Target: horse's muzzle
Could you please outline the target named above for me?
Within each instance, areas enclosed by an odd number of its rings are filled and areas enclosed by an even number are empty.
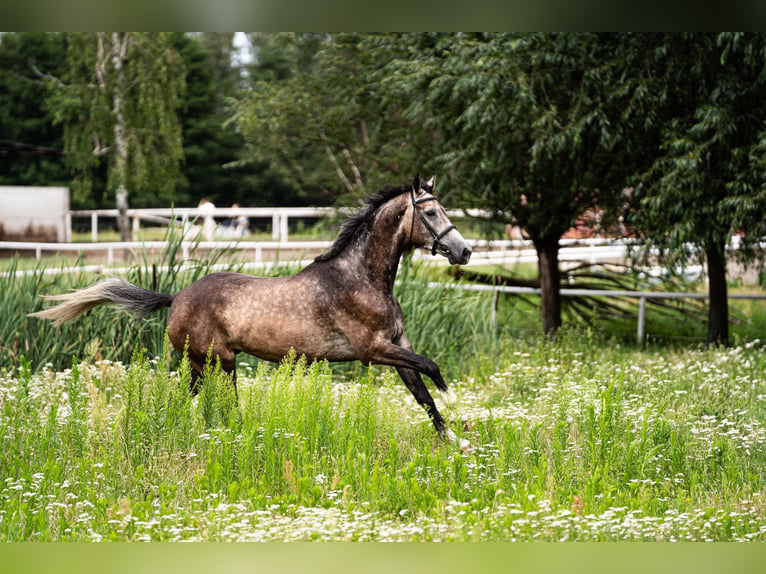
[[[437,251],[442,255],[446,256],[450,264],[454,265],[455,264],[463,265],[468,263],[472,254],[472,249],[466,243],[458,247],[452,247],[444,243],[440,243],[437,248]]]
[[[472,250],[469,246],[465,246],[462,250],[459,257],[455,261],[451,261],[452,264],[457,264],[464,265],[468,263],[472,254]]]

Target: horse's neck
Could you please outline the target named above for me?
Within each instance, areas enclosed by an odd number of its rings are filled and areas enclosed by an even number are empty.
[[[395,205],[382,207],[380,212],[376,214],[370,230],[360,242],[355,244],[343,254],[347,269],[358,277],[388,290],[392,290],[399,263],[407,241],[406,235],[400,225],[403,215],[403,210]]]

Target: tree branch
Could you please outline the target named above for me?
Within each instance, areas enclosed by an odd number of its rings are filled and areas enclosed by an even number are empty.
[[[342,152],[351,170],[354,175],[357,187],[361,187],[363,184],[362,177],[360,171],[357,166],[353,160],[349,151],[347,148],[343,148]]]
[[[325,143],[325,150],[330,160],[334,167],[339,178],[348,192],[353,192],[354,187],[343,171],[338,162],[327,141],[326,135],[323,130],[320,134],[320,139]]]
[[[106,84],[105,78],[106,76],[106,58],[104,52],[104,33],[99,32],[97,35],[97,53],[95,71],[100,90],[105,90]]]
[[[63,81],[56,77],[48,73],[42,72],[36,65],[34,61],[30,61],[29,65],[33,72],[39,77],[45,80],[51,81],[55,83],[57,87],[62,88],[66,86]]]

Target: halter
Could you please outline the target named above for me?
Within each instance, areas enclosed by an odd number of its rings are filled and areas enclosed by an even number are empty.
[[[433,239],[433,243],[431,251],[432,255],[436,255],[436,251],[438,246],[443,245],[441,239],[452,230],[456,228],[456,226],[452,224],[448,226],[442,231],[437,233],[429,223],[417,207],[420,204],[431,201],[437,201],[437,197],[433,196],[422,198],[418,200],[415,199],[415,191],[414,186],[411,188],[410,195],[411,201],[413,208],[413,214],[411,222],[410,241],[412,244],[412,237],[414,229],[415,218],[415,214],[417,214],[421,221],[429,232]],[[446,245],[443,246],[448,250]]]

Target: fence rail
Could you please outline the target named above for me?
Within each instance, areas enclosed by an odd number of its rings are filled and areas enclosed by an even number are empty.
[[[0,241],[0,251],[17,251],[34,252],[36,260],[40,260],[44,253],[105,253],[107,265],[115,264],[115,255],[124,251],[161,250],[167,248],[168,243],[164,241],[149,241],[66,243]],[[229,240],[209,241],[185,240],[180,243],[183,258],[188,259],[195,249],[209,250],[224,249],[239,252],[254,252],[253,261],[260,264],[266,260],[265,253],[292,252],[316,252],[327,250],[333,241],[312,240],[308,241],[263,241]],[[468,265],[479,265],[533,263],[537,262],[537,255],[530,242],[521,240],[484,240],[471,239],[467,241],[475,251]],[[629,243],[619,240],[598,239],[562,240],[559,261],[587,261],[593,263],[599,261],[624,259],[628,255]],[[415,256],[441,263],[447,262],[443,258],[433,256],[422,250],[417,250]]]
[[[646,299],[709,299],[708,293],[667,292],[560,288],[560,294],[564,297],[606,297],[635,298],[639,300],[636,337],[639,344],[643,343],[645,336]],[[28,250],[33,249],[39,250],[38,256],[43,249],[59,249],[66,248],[76,251],[93,250],[106,248],[111,254],[115,250],[128,248],[135,249],[161,249],[167,246],[166,242],[154,242],[75,244],[28,243],[20,242],[0,242],[0,249]],[[238,242],[237,247],[256,250],[255,261],[242,263],[242,269],[267,269],[280,263],[264,261],[262,255],[263,248],[283,248],[288,247],[299,250],[325,249],[332,243],[328,241],[310,241],[308,242],[291,242],[286,245],[281,242]],[[501,293],[511,294],[540,295],[540,288],[452,283],[428,282],[429,288],[456,289],[478,292],[491,292],[495,294],[490,322],[494,323],[497,309],[497,295]],[[117,275],[126,273],[131,269],[127,267],[118,268],[114,267],[105,268],[102,264],[66,269],[44,269],[45,274],[55,274],[70,271],[99,273],[106,272]],[[232,242],[182,242],[183,258],[188,259],[189,251],[197,247],[210,249],[219,248],[232,248]],[[765,300],[766,295],[729,294],[728,299]],[[604,253],[611,257],[616,253],[611,246],[600,246],[595,244],[584,249],[591,250],[605,247]],[[282,262],[301,268],[309,264],[311,260]],[[421,251],[421,258],[433,261],[443,260]],[[520,261],[533,256],[527,253],[519,256],[511,256],[511,260]],[[571,259],[582,258],[583,249],[572,253]],[[220,264],[211,266],[211,270],[228,268],[228,264]],[[472,256],[471,264],[483,264],[493,259],[487,258],[477,263]],[[509,243],[519,242],[500,241],[500,247],[507,247]],[[38,271],[16,271],[17,276]],[[162,272],[167,271],[167,267],[159,266],[156,271]],[[481,244],[486,246],[487,241],[475,241],[475,245]],[[0,273],[0,277],[7,277],[10,273]]]
[[[216,218],[245,216],[254,219],[272,219],[272,240],[282,242],[288,242],[289,218],[315,218],[334,217],[350,213],[349,209],[326,207],[243,207],[239,208],[216,208],[214,214]],[[132,239],[136,241],[142,220],[170,225],[174,220],[185,229],[188,224],[202,217],[206,214],[197,208],[147,208],[145,209],[129,209],[127,213],[132,222]],[[77,218],[91,218],[91,242],[98,242],[98,218],[117,219],[118,209],[98,209],[96,210],[72,210],[66,216],[66,232],[67,242],[71,242],[72,234],[72,219]],[[448,210],[449,217],[488,217],[489,213],[483,210],[470,209],[466,210]]]
[[[706,299],[710,297],[708,293],[669,292],[631,291],[621,290],[601,290],[561,288],[559,293],[564,297],[606,297],[635,298],[639,300],[639,309],[637,319],[637,329],[636,338],[639,345],[644,342],[645,334],[646,299]],[[448,284],[436,282],[429,282],[429,288],[451,288],[472,291],[514,294],[541,295],[541,288],[466,284]],[[757,300],[766,300],[766,295],[736,294],[729,294],[728,299]],[[494,299],[491,319],[493,323],[496,312],[497,298]]]

